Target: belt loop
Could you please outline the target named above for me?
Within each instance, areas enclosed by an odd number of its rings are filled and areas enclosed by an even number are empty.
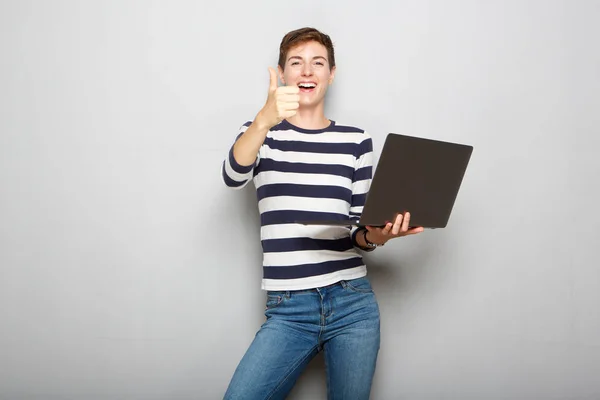
[[[345,280],[341,280],[340,282],[341,286],[345,289],[347,286],[347,282]]]
[[[291,293],[288,289],[285,294],[285,297],[289,299],[291,298]]]

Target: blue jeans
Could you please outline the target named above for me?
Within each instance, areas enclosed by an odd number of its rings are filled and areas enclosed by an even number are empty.
[[[328,400],[369,399],[380,343],[380,317],[378,304],[368,279],[364,277],[315,289],[296,291],[267,291],[266,319],[235,371],[224,398],[228,399],[282,399],[286,397],[309,362],[319,352],[323,350],[327,375]]]

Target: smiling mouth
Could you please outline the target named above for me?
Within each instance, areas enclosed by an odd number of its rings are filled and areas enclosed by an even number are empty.
[[[316,84],[314,83],[299,83],[298,86],[299,87],[301,92],[309,92],[315,89],[316,88]]]

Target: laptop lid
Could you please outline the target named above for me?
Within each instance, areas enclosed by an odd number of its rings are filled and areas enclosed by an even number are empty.
[[[411,212],[410,225],[428,228],[443,228],[447,225],[474,147],[468,145],[410,136],[393,133],[388,133],[373,178],[360,221],[360,225],[382,226],[387,221],[392,221],[398,213]]]
[[[398,213],[411,212],[410,225],[428,228],[443,228],[447,225],[473,150],[473,146],[393,133],[388,133],[369,190],[360,220],[304,221],[298,222],[306,225],[369,226],[385,226],[386,222],[394,220]]]

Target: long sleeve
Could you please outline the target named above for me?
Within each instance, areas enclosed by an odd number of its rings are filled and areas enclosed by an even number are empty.
[[[226,186],[237,190],[245,187],[252,178],[253,177],[254,169],[259,164],[260,158],[258,154],[254,163],[247,166],[240,165],[235,159],[233,153],[233,148],[236,142],[251,124],[253,122],[249,121],[242,126],[239,133],[230,148],[222,164],[222,177]]]
[[[352,197],[350,211],[350,218],[357,219],[361,216],[368,192],[370,188],[373,172],[373,145],[372,138],[365,132],[365,138],[358,146],[356,156],[355,170],[353,175],[352,190]],[[360,229],[356,226],[353,226],[350,232],[353,244],[357,247],[356,235]]]

